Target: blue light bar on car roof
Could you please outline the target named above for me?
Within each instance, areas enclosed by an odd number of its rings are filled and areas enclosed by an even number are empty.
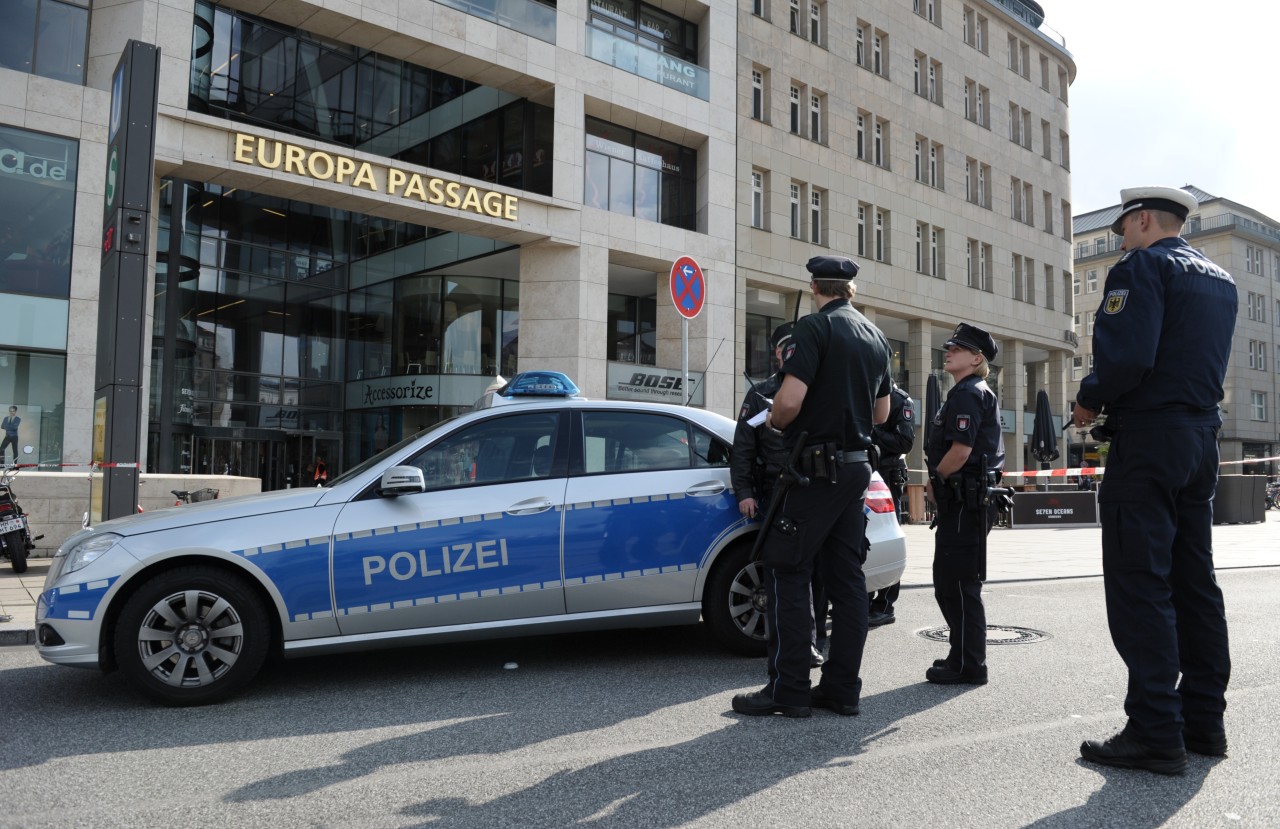
[[[553,371],[530,371],[518,374],[497,393],[504,397],[525,396],[570,397],[579,395],[579,389],[564,373]]]

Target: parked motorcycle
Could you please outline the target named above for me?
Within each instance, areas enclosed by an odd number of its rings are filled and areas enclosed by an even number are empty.
[[[27,569],[27,556],[29,551],[35,547],[34,542],[44,536],[31,537],[28,520],[12,491],[12,482],[19,470],[16,464],[0,471],[0,557],[8,558],[15,573],[24,573]],[[33,447],[27,446],[23,448],[24,454],[30,454]]]

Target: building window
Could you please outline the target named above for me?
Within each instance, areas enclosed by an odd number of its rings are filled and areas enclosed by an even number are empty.
[[[855,31],[855,61],[857,65],[866,68],[869,66],[867,54],[868,25],[858,20]]]
[[[1086,326],[1087,324],[1086,333],[1088,335],[1092,335],[1094,331],[1094,327],[1096,316],[1096,311],[1094,312],[1089,312],[1086,316]]]
[[[1068,134],[1064,131],[1059,131],[1060,159],[1060,165],[1065,169],[1070,170],[1070,151]]]
[[[610,293],[608,297],[608,324],[607,361],[641,365],[656,365],[656,301],[654,297],[636,297]]]
[[[789,106],[790,120],[790,133],[797,135],[801,135],[801,89],[794,85],[790,87],[790,102]]]
[[[790,32],[793,34],[801,34],[801,13],[800,0],[790,0],[789,5],[789,14]]]
[[[766,95],[765,74],[763,70],[752,68],[752,118],[756,120],[765,121],[766,105]]]
[[[752,13],[757,16],[761,17],[765,17],[765,0],[753,0],[752,5]]]
[[[929,274],[935,277],[944,277],[944,273],[942,257],[944,248],[943,231],[937,228],[930,228],[930,265]]]
[[[1020,108],[1014,103],[1010,101],[1009,108],[1009,137],[1012,142],[1020,144],[1022,140],[1021,135],[1021,129],[1022,121]]]
[[[887,45],[888,35],[877,30],[874,35],[873,42],[872,70],[875,74],[888,77],[887,51]]]
[[[1042,191],[1043,201],[1043,211],[1045,223],[1044,226],[1044,231],[1051,234],[1053,233],[1053,216],[1052,212],[1053,202],[1052,194],[1047,191]]]
[[[696,213],[697,173],[696,151],[597,119],[587,118],[586,123],[586,166],[584,180],[584,201],[586,205],[690,230],[695,229]]]
[[[810,105],[809,109],[810,121],[809,128],[810,132],[809,137],[812,141],[822,143],[824,138],[822,113],[823,113],[823,95],[810,92]]]
[[[1072,292],[1074,296],[1079,296],[1081,293],[1081,288],[1082,282],[1079,273],[1073,273],[1072,283]]]
[[[765,201],[764,173],[756,170],[751,170],[751,226],[758,229],[764,229]]]
[[[747,313],[745,321],[746,351],[745,357],[747,375],[757,380],[768,377],[776,371],[774,351],[770,342],[772,332],[786,320],[782,318],[766,316],[761,314]]]
[[[0,51],[0,67],[76,84],[84,84],[88,37],[89,0],[68,0],[64,2],[49,0],[26,0],[25,2],[5,4],[3,47]]]
[[[1266,404],[1267,396],[1266,392],[1253,391],[1251,394],[1251,420],[1258,422],[1267,422],[1267,417]]]
[[[1047,160],[1052,160],[1052,155],[1051,151],[1052,145],[1052,133],[1051,124],[1046,120],[1042,120],[1042,156]]]
[[[0,126],[0,222],[0,293],[52,297],[67,299],[70,291],[73,232],[75,217],[79,142],[7,126]],[[19,313],[11,305],[6,308],[11,323],[2,337],[7,344],[34,345],[23,331],[37,337],[49,330],[43,326],[33,327],[36,317]],[[66,349],[66,303],[60,303],[62,339],[54,348]]]
[[[993,250],[991,244],[981,244],[980,251],[979,274],[980,278],[978,286],[980,290],[992,292],[992,278]]]
[[[867,244],[867,214],[869,206],[860,202],[857,211],[857,252],[860,257],[866,256]]]
[[[977,192],[979,205],[987,209],[991,209],[990,189],[989,185],[991,174],[991,169],[989,165],[984,164],[980,164],[978,172],[978,185]]]
[[[789,186],[789,206],[790,236],[797,239],[801,238],[801,196],[802,184],[792,181]]]
[[[874,258],[881,262],[888,262],[887,235],[889,231],[889,217],[887,211],[877,209],[874,216],[875,224],[874,232],[875,240]]]
[[[1025,300],[1023,257],[1017,254],[1012,255],[1011,273],[1013,289],[1013,299],[1018,300]]]
[[[889,125],[887,121],[877,118],[874,127],[873,152],[872,162],[877,166],[888,168],[888,157],[886,151],[886,145],[889,139]]]
[[[1062,238],[1069,241],[1069,235],[1072,229],[1071,215],[1071,204],[1067,201],[1063,199],[1060,203],[1060,208],[1062,231]]]
[[[866,121],[869,116],[867,114],[860,111],[856,118],[856,157],[861,160],[867,160],[866,143]]]
[[[976,268],[980,254],[979,251],[979,244],[977,240],[971,238],[967,240],[966,251],[966,283],[968,287],[977,287],[978,283],[978,276]]]
[[[1011,217],[1017,221],[1023,221],[1022,197],[1023,191],[1021,181],[1015,177],[1011,177]]]
[[[928,69],[928,81],[927,96],[930,101],[938,105],[942,105],[942,68],[940,62],[931,60]]]
[[[1078,355],[1072,357],[1072,380],[1077,381],[1081,379],[1083,364],[1083,356]]]
[[[1098,287],[1098,273],[1097,269],[1089,269],[1086,273],[1086,293],[1093,293],[1097,291]]]
[[[1045,307],[1052,311],[1055,307],[1055,299],[1053,283],[1054,274],[1052,265],[1044,264],[1044,281]]]
[[[822,44],[822,17],[823,5],[812,1],[809,6],[809,38],[814,44]]]
[[[810,237],[813,244],[826,245],[825,231],[823,191],[816,188],[811,188],[810,195]]]

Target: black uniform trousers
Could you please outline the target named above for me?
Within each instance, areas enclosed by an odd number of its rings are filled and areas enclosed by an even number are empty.
[[[811,647],[824,652],[828,636],[827,625],[829,610],[829,603],[827,599],[821,571],[820,559],[812,565],[811,590],[811,600],[813,624],[810,639]],[[772,486],[762,488],[762,494],[758,503],[759,517],[762,521],[772,498]]]
[[[1175,426],[1157,429],[1122,429],[1113,437],[1099,494],[1102,529],[1104,584],[1110,631],[1116,649],[1130,671],[1125,708],[1134,737],[1156,748],[1181,747],[1183,724],[1202,730],[1221,730],[1230,670],[1228,635],[1222,593],[1216,581],[1212,556],[1212,504],[1218,473],[1217,429],[1209,426]]]
[[[936,601],[949,629],[949,643],[948,666],[954,670],[969,673],[980,673],[985,670],[986,617],[981,595],[982,582],[979,578],[979,559],[983,534],[990,533],[996,509],[965,509],[956,499],[945,499],[938,502],[933,573]]]
[[[867,632],[867,599],[863,569],[866,526],[863,501],[872,475],[868,462],[840,464],[837,484],[814,480],[806,487],[791,487],[780,511],[795,529],[791,533],[780,531],[776,520],[762,551],[769,618],[768,681],[765,691],[780,705],[810,705],[811,637],[814,625],[811,590],[814,567],[818,566],[833,613],[828,656],[822,668],[822,688],[830,699],[851,704],[859,701],[861,686],[859,673]]]

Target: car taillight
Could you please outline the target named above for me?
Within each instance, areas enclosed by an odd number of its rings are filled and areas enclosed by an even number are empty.
[[[866,506],[872,511],[878,513],[895,513],[895,506],[891,492],[885,483],[880,480],[872,480],[865,499]]]

